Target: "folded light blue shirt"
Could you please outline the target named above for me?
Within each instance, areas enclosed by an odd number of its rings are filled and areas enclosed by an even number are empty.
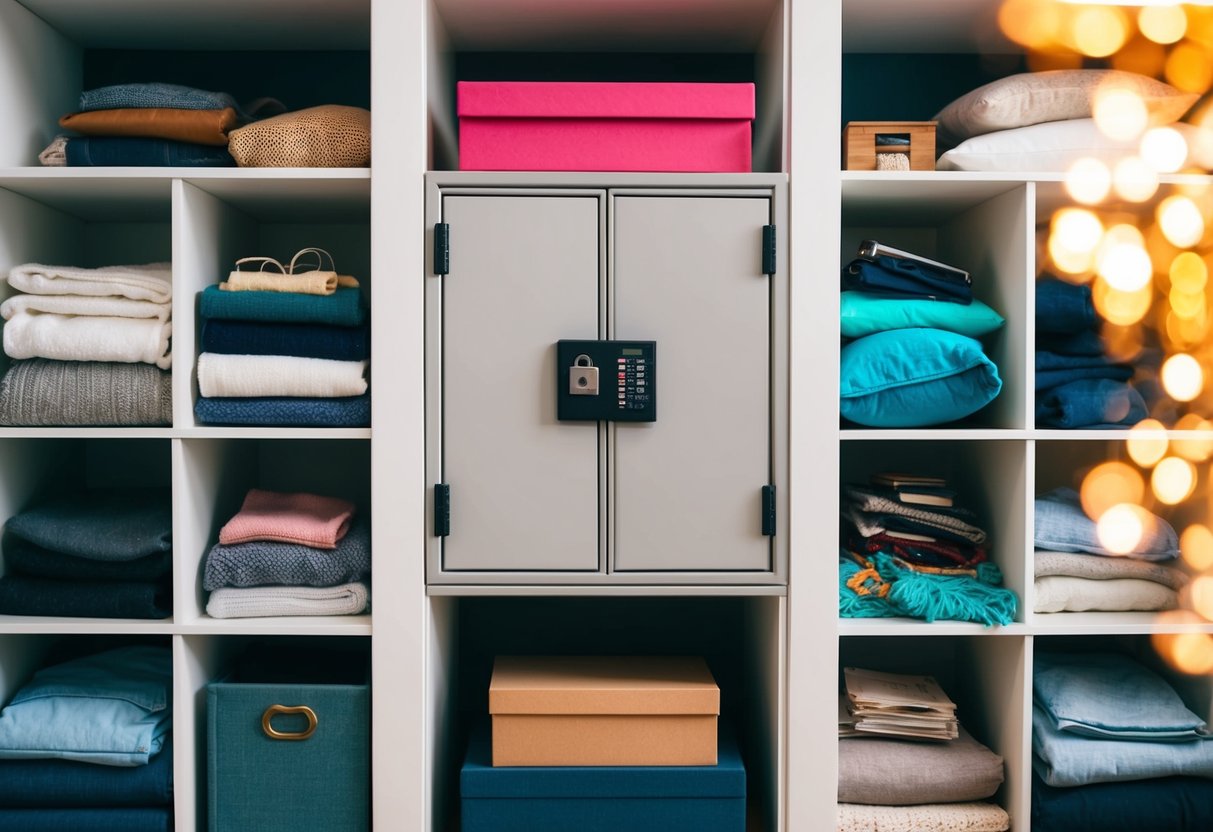
[[[42,759],[55,758],[118,766],[144,765],[162,748],[165,734],[171,729],[172,652],[168,647],[134,646],[111,650],[44,668],[36,673],[0,713],[0,759]]]
[[[1034,542],[1037,549],[1067,552],[1084,552],[1107,556],[1125,556],[1154,561],[1174,559],[1179,555],[1178,537],[1172,526],[1163,519],[1152,514],[1139,542],[1132,552],[1125,554],[1113,552],[1103,547],[1098,538],[1095,522],[1086,515],[1081,506],[1078,493],[1071,488],[1059,488],[1035,498]]]

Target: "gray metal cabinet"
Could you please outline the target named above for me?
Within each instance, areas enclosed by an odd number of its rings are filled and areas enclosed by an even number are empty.
[[[631,176],[461,174],[430,174],[426,207],[433,237],[427,281],[427,470],[432,514],[427,579],[432,584],[786,584],[787,552],[779,530],[781,505],[786,505],[787,283],[779,254],[779,217],[786,216],[782,176]],[[571,381],[555,355],[558,340],[655,341],[656,421],[562,421],[557,418],[557,390]],[[604,406],[614,401],[616,366],[599,367]]]

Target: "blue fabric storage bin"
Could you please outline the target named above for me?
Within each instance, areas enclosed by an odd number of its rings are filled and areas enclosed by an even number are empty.
[[[721,730],[717,766],[683,767],[492,767],[490,732],[486,725],[474,735],[460,775],[461,832],[686,832],[745,832],[745,769],[733,737]]]
[[[257,669],[257,661],[246,662],[252,672],[238,671],[225,679],[208,685],[208,811],[210,832],[298,832],[303,829],[330,832],[367,832],[370,828],[370,692],[364,658],[351,679],[349,671],[325,678],[324,658],[313,651],[310,658],[299,658],[293,670],[305,683],[281,681],[290,670]],[[263,715],[273,706],[308,706],[315,714],[315,731],[305,739],[272,739],[263,727]],[[280,714],[271,717],[270,728],[281,733],[304,733],[310,721],[306,715]]]

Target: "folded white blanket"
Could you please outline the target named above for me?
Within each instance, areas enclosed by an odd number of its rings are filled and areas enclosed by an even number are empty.
[[[206,611],[213,618],[352,615],[361,613],[366,609],[369,598],[369,588],[361,581],[329,587],[270,586],[245,588],[220,588],[211,592]]]
[[[840,803],[837,807],[837,832],[1003,832],[1010,828],[1010,820],[1006,811],[997,805],[984,803],[931,804],[906,807],[851,804]]]
[[[155,319],[60,315],[22,310],[13,315],[3,327],[3,343],[5,354],[16,359],[39,358],[68,361],[92,361],[153,364],[163,370],[171,367],[170,339],[173,324]]]
[[[367,391],[367,382],[364,377],[368,361],[344,361],[288,356],[234,355],[204,353],[198,359],[197,374],[200,394],[204,397],[288,397],[327,398],[359,396]]]
[[[1125,578],[1099,580],[1057,575],[1035,578],[1035,612],[1040,613],[1098,611],[1155,611],[1175,609],[1178,604],[1177,593],[1167,586],[1148,580]]]
[[[9,273],[8,281],[13,288],[34,294],[57,295],[116,296],[139,300],[148,300],[157,303],[168,303],[172,298],[171,265],[166,263],[123,266],[112,266],[93,269],[35,264],[15,266]]]
[[[8,321],[21,312],[40,312],[57,314],[102,317],[144,318],[168,321],[171,316],[171,303],[160,303],[116,297],[94,297],[75,295],[49,295],[19,294],[4,301],[0,306],[0,317]]]

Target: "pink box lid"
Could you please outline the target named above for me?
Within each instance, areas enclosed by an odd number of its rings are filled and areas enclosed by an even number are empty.
[[[494,82],[460,81],[457,85],[457,110],[460,117],[551,118],[619,118],[754,119],[754,83],[647,83],[625,82]]]

